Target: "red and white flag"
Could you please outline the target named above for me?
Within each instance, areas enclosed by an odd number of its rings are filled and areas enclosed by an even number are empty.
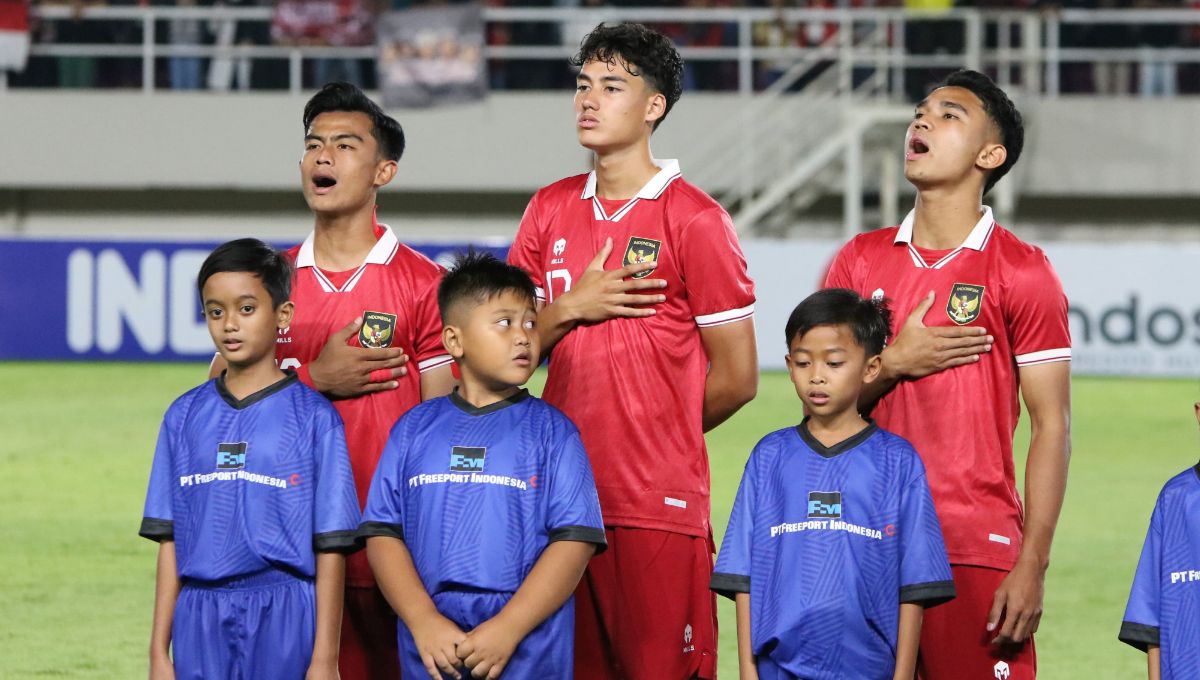
[[[0,0],[0,71],[10,70],[19,72],[24,70],[28,56],[30,43],[29,26],[29,0]]]

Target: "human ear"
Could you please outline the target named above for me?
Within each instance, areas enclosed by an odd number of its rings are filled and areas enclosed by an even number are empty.
[[[442,342],[444,347],[453,358],[459,359],[464,355],[464,351],[461,340],[461,330],[454,326],[447,325],[443,328],[442,335]]]

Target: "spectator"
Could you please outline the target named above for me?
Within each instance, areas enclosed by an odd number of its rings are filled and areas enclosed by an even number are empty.
[[[172,88],[178,90],[192,90],[201,88],[202,58],[194,55],[184,56],[176,55],[169,58],[170,82]],[[202,21],[197,17],[171,19],[168,25],[168,33],[171,46],[197,46],[202,44],[204,38]],[[196,4],[196,0],[176,0],[176,5],[181,8],[193,8]]]
[[[1175,62],[1158,58],[1158,52],[1163,48],[1180,47],[1183,38],[1181,28],[1178,24],[1150,23],[1138,25],[1137,39],[1141,52],[1139,64],[1139,92],[1143,98],[1158,96],[1173,97],[1177,95],[1177,66]],[[1167,8],[1182,9],[1182,3],[1165,0],[1135,0],[1135,7],[1142,9],[1163,9]]]

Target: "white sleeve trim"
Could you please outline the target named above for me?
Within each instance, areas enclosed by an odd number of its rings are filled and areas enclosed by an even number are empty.
[[[708,327],[726,324],[742,320],[753,316],[755,306],[751,304],[745,307],[718,312],[694,317],[698,327]]]
[[[1036,364],[1058,362],[1071,360],[1071,348],[1060,348],[1038,351],[1015,356],[1015,360],[1018,366],[1024,366]]]
[[[535,287],[534,290],[536,299],[539,301],[544,302],[546,301],[546,296],[544,288],[540,287]]]
[[[417,364],[419,372],[423,373],[429,370],[437,368],[447,364],[453,361],[452,357],[448,355],[440,355],[421,361]]]

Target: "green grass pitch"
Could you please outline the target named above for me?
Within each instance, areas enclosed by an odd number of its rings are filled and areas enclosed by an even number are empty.
[[[173,398],[201,380],[205,368],[194,364],[0,363],[0,597],[0,678],[137,678],[145,675],[153,587],[155,545],[136,536],[153,446],[162,412]],[[1167,478],[1197,461],[1200,451],[1190,405],[1200,397],[1196,382],[1079,378],[1074,383],[1074,451],[1066,506],[1055,544],[1038,647],[1041,675],[1048,679],[1144,677],[1144,656],[1115,640],[1128,588],[1156,493]],[[713,520],[720,538],[746,456],[759,436],[799,420],[799,404],[784,374],[764,373],[757,400],[709,437],[713,473]],[[721,678],[737,678],[732,606],[721,600]],[[1022,428],[1017,447],[1022,450],[1027,436]]]

